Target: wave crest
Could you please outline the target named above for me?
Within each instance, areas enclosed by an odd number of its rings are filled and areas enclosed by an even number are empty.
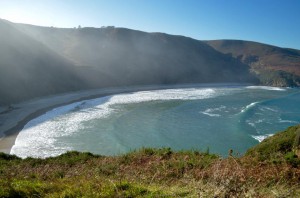
[[[211,117],[220,117],[221,115],[217,113],[214,112],[220,112],[224,110],[225,108],[226,110],[226,107],[222,105],[223,106],[221,106],[217,108],[211,108],[204,110],[206,111],[199,112],[206,115],[207,115]]]
[[[245,88],[250,89],[261,89],[265,90],[278,91],[286,91],[286,89],[278,87],[263,86],[248,86]]]
[[[242,109],[240,113],[244,113],[245,112],[249,109],[253,107],[260,102],[254,102],[252,103],[251,103],[245,107],[243,108]]]

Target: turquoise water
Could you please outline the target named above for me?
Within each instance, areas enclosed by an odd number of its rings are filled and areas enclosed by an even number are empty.
[[[194,149],[206,151],[208,147],[211,152],[226,156],[229,149],[233,149],[235,153],[243,153],[250,147],[275,132],[300,123],[300,89],[285,89],[268,87],[248,86],[239,86],[235,87],[203,87],[147,91],[116,95],[90,100],[82,101],[54,109],[28,123],[17,137],[16,142],[10,153],[23,157],[44,157],[58,155],[68,150],[88,151],[94,153],[105,155],[115,155],[127,152],[142,147],[170,147],[176,150],[187,149]]]

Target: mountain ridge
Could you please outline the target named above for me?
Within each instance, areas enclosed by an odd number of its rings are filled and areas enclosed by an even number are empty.
[[[125,28],[116,28],[112,26],[97,28],[90,27],[84,28],[63,28],[45,27],[14,23],[4,20],[0,20],[0,30],[5,36],[0,39],[0,43],[6,43],[0,47],[2,57],[0,61],[0,69],[2,76],[0,91],[0,106],[22,101],[35,97],[58,93],[96,88],[138,85],[192,83],[247,83],[277,86],[300,86],[298,71],[300,64],[298,60],[298,51],[294,49],[296,58],[287,58],[283,59],[291,65],[283,67],[264,67],[251,60],[253,53],[238,54],[235,47],[226,49],[215,41],[202,41],[183,36],[156,32],[151,33]],[[265,58],[269,56],[258,54],[253,59]],[[27,73],[30,78],[22,79],[23,73]],[[22,57],[28,58],[29,62],[23,61]],[[8,92],[12,89],[17,90],[13,93]],[[14,33],[14,34],[5,33],[6,30]],[[15,50],[10,50],[13,45]],[[292,67],[293,60],[296,64]]]

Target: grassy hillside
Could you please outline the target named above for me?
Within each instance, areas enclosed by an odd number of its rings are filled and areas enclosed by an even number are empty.
[[[252,148],[247,151],[246,156],[248,156],[256,158],[261,161],[270,161],[275,163],[280,162],[285,160],[296,167],[300,164],[300,127],[298,126],[296,127],[290,127],[286,130],[282,132],[278,133],[273,136],[269,138],[268,138],[258,145]]]
[[[300,51],[298,50],[278,47],[255,42],[236,40],[213,40],[211,41],[207,41],[205,42],[215,49],[225,54],[227,54],[238,59],[242,62],[249,65],[253,71],[257,74],[260,79],[262,84],[266,85],[277,86],[300,86]]]
[[[267,139],[255,147],[250,149],[243,158],[234,156],[234,152],[230,152],[228,158],[224,159],[212,154],[195,151],[188,151],[174,152],[168,148],[160,149],[154,149],[146,148],[120,156],[111,157],[97,156],[90,153],[69,152],[60,156],[46,159],[38,159],[28,158],[23,160],[16,157],[1,153],[0,158],[0,197],[121,197],[300,197],[300,165],[299,158],[296,154],[299,150],[300,126],[287,128],[287,130]]]

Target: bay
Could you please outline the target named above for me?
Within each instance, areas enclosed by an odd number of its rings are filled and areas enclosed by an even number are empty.
[[[212,86],[208,87],[181,88],[147,91],[113,95],[74,103],[54,109],[41,116],[30,121],[19,134],[10,153],[23,157],[43,157],[56,156],[69,150],[86,151],[103,155],[117,155],[143,147],[170,147],[175,150],[188,149],[202,150],[226,156],[231,148],[235,154],[242,154],[249,148],[276,132],[300,123],[300,94],[299,89],[258,86]]]

